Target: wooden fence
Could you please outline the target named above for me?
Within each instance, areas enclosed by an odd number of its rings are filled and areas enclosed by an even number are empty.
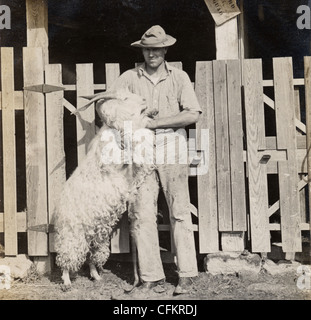
[[[197,62],[194,85],[203,113],[196,127],[197,138],[191,146],[202,158],[198,167],[190,167],[189,171],[197,186],[197,194],[191,212],[198,217],[193,227],[198,234],[200,254],[221,251],[220,232],[245,234],[245,240],[250,239],[250,251],[266,253],[271,251],[271,231],[280,232],[283,252],[293,253],[302,251],[301,230],[310,230],[308,201],[309,197],[308,176],[311,172],[311,163],[309,153],[311,125],[305,125],[300,119],[298,87],[303,85],[305,92],[306,121],[310,124],[311,86],[311,76],[309,72],[311,58],[305,57],[305,79],[293,79],[292,58],[273,58],[273,80],[262,80],[262,63],[260,59],[243,60],[243,67],[239,60]],[[23,49],[24,91],[14,90],[14,48],[1,48],[1,88],[0,107],[2,114],[4,212],[0,213],[0,232],[4,233],[5,255],[17,255],[17,232],[27,232],[29,256],[46,256],[53,251],[53,213],[66,177],[66,158],[64,150],[64,107],[72,111],[86,102],[81,96],[108,89],[120,72],[119,64],[105,64],[106,84],[94,84],[93,64],[76,64],[76,84],[62,85],[62,66],[58,64],[44,66],[41,48],[27,48]],[[17,212],[16,194],[15,110],[24,110],[25,126],[27,207],[25,212]],[[94,105],[76,117],[77,164],[84,160],[88,144],[96,133]],[[120,223],[111,243],[112,253],[129,252],[129,234],[126,216]],[[278,175],[278,184],[271,192],[269,184],[269,175]],[[76,106],[63,97],[66,91],[75,92]],[[208,150],[202,147],[202,128],[207,130]],[[169,219],[163,218],[164,224],[159,225],[159,231],[169,232]],[[275,127],[275,136],[266,136],[267,123]],[[273,191],[280,198],[275,202],[270,204],[269,195]],[[266,111],[269,107],[276,112],[272,119],[267,119]],[[200,167],[208,163],[208,173],[199,174]],[[273,96],[269,96],[264,90],[271,87]],[[178,68],[182,63],[175,63]]]

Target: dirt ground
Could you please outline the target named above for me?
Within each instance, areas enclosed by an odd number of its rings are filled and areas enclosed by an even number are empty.
[[[162,288],[164,290],[155,290],[147,297],[137,297],[137,299],[142,300],[146,299],[151,300],[311,300],[311,290],[302,290],[297,287],[297,273],[292,271],[284,272],[276,275],[272,275],[263,271],[255,275],[247,274],[225,275],[212,275],[201,269],[198,277],[194,279],[190,293],[185,295],[173,296],[174,288],[178,280],[175,265],[173,264],[164,264],[166,278],[166,282]],[[104,267],[104,271],[101,275],[103,281],[94,281],[90,279],[88,269],[86,266],[79,272],[72,275],[72,288],[66,292],[63,289],[60,270],[55,268],[53,272],[46,276],[41,276],[34,270],[23,280],[13,281],[9,290],[4,289],[0,290],[0,300],[110,300],[113,298],[119,300],[135,300],[130,296],[124,294],[124,289],[130,288],[133,281],[132,263],[128,262],[124,262],[109,260]]]

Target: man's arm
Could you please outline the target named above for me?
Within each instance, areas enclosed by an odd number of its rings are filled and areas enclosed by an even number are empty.
[[[184,127],[197,122],[201,113],[198,111],[193,111],[185,110],[175,115],[177,116],[172,116],[149,121],[146,128],[151,129],[172,128]]]

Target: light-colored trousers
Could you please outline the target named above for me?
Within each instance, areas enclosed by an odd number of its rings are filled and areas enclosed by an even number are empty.
[[[159,191],[159,182],[162,187],[169,209],[171,228],[176,251],[177,263],[177,270],[180,277],[193,277],[198,275],[195,245],[189,204],[190,200],[188,182],[188,165],[182,164],[165,164],[163,165],[158,165],[158,169],[149,176],[139,190],[135,203],[131,204],[130,210],[131,228],[131,233],[135,240],[138,253],[138,261],[141,280],[146,281],[157,281],[165,278],[160,253],[157,223],[157,203]]]

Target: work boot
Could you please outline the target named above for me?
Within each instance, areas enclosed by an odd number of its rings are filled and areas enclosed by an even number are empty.
[[[190,293],[192,287],[193,281],[191,277],[180,277],[179,280],[178,284],[175,289],[173,295],[177,295]]]
[[[143,284],[136,288],[141,292],[147,292],[151,290],[153,290],[155,292],[160,293],[162,288],[163,291],[162,292],[166,291],[165,290],[163,286],[165,284],[165,280],[163,279],[161,279],[161,280],[153,282],[143,282]]]

